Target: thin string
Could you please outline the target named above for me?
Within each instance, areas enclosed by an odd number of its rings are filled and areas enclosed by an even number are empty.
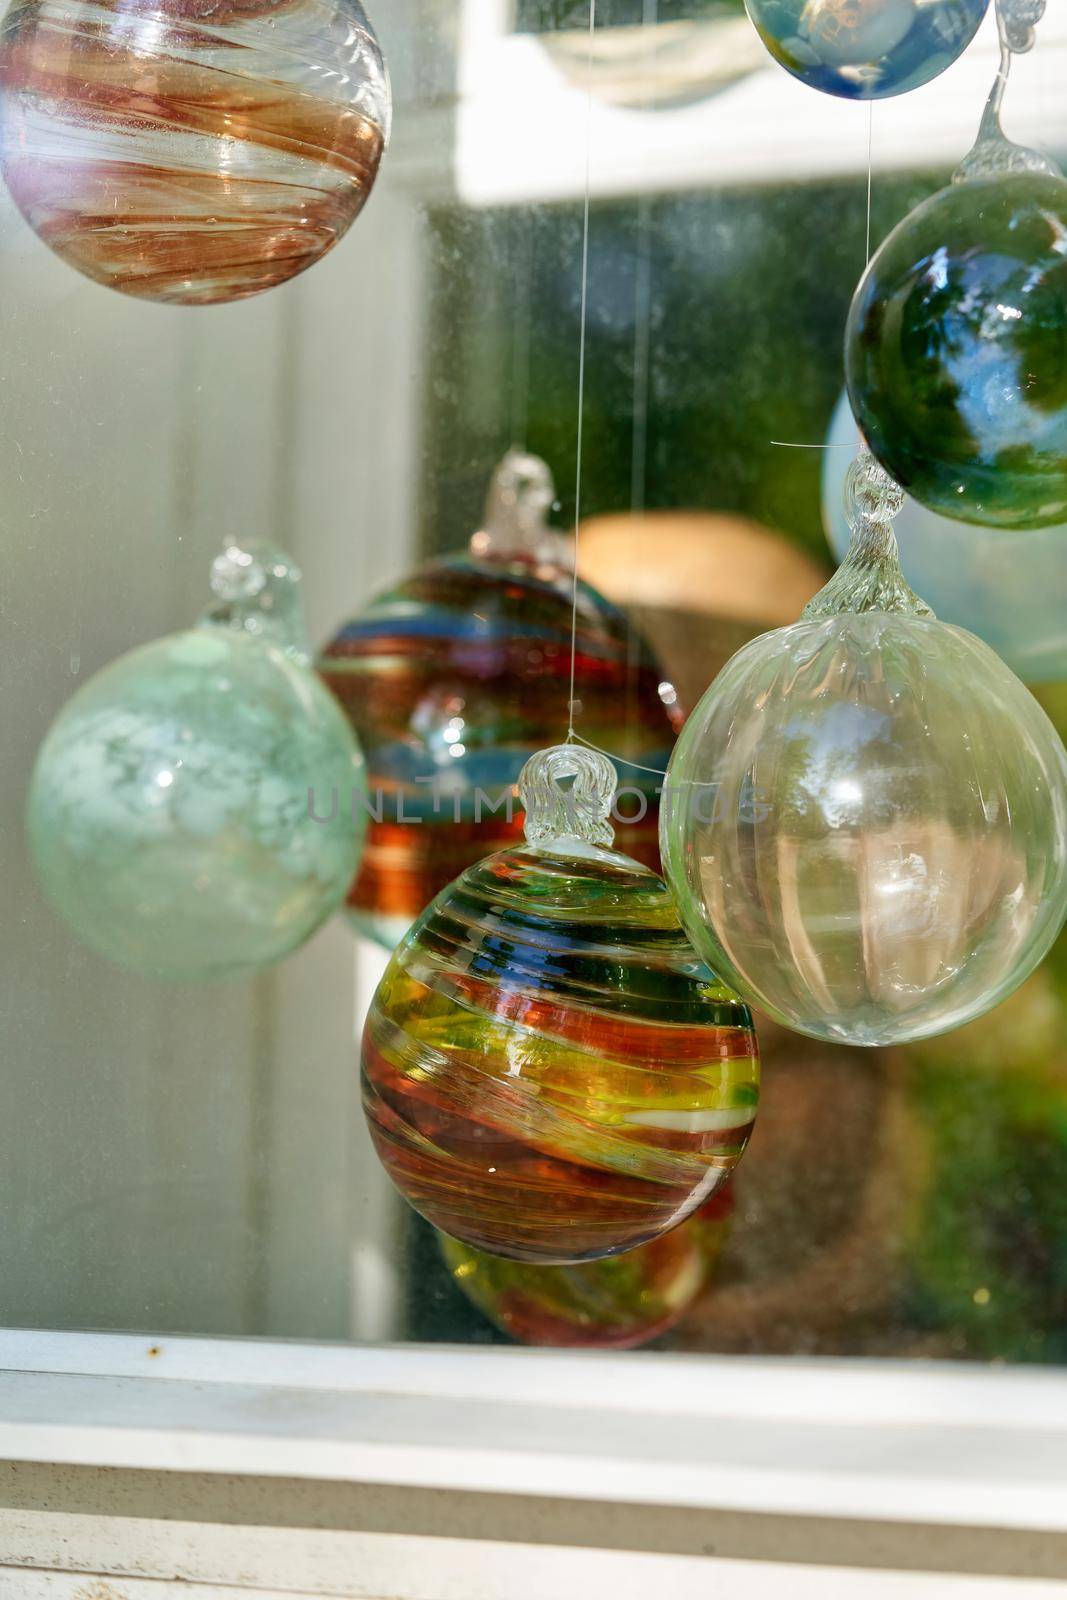
[[[576,733],[573,737],[573,741],[595,752],[605,756],[615,763],[661,777],[668,777],[668,770],[643,764],[604,748]],[[672,780],[679,786],[706,788],[717,788],[719,783],[716,779],[706,780],[694,778],[676,778]]]
[[[631,515],[644,512],[647,487],[647,460],[651,315],[651,232],[652,210],[650,196],[643,195],[639,198],[636,261],[634,311],[634,348],[632,404],[633,417],[631,463]],[[650,79],[654,74],[656,47],[653,31],[658,23],[658,0],[643,0],[642,29],[649,47],[646,51],[645,68]]]
[[[873,128],[874,100],[868,102],[868,161],[866,211],[865,271],[870,262],[871,254],[873,183]],[[855,453],[854,445],[849,444],[817,443],[813,444],[788,441],[770,440],[770,447],[814,450],[847,449]]]
[[[661,776],[667,776],[667,770],[645,765],[606,749],[572,731],[569,736],[569,741],[578,743],[596,752],[606,756],[614,762],[643,772]]]
[[[869,266],[871,254],[871,236],[873,181],[873,126],[874,104],[873,98],[869,103],[868,110],[868,164],[865,263],[864,270]]]
[[[639,205],[638,242],[636,258],[635,307],[635,328],[632,401],[633,413],[631,467],[631,513],[635,515],[644,511],[647,485],[647,464],[651,300],[651,204],[648,196],[642,196]]]
[[[513,214],[512,229],[513,263],[516,274],[515,310],[512,326],[511,421],[511,443],[514,448],[525,450],[527,441],[531,355],[533,258],[533,214],[516,205]]]
[[[577,418],[573,586],[572,595],[571,643],[567,743],[576,739],[574,725],[577,630],[579,583],[579,535],[581,515],[582,454],[583,448],[587,318],[591,185],[591,158],[596,0],[590,0],[589,10],[585,169],[581,269],[579,363]]]

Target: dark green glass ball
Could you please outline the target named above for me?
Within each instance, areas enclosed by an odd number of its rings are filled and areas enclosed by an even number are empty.
[[[874,454],[905,489],[929,509],[962,521],[1007,529],[1037,528],[1067,521],[1067,180],[1041,173],[1017,173],[961,182],[935,195],[904,219],[875,255],[853,301],[846,336],[846,370],[852,408]]]

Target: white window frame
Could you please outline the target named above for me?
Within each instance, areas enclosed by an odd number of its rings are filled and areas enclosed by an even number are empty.
[[[945,1365],[641,1355],[594,1356],[499,1349],[357,1348],[7,1331],[0,1339],[0,1595],[99,1600],[315,1595],[404,1600],[531,1600],[589,1592],[636,1600],[659,1582],[678,1600],[730,1594],[732,1600],[759,1600],[788,1592],[805,1600],[1047,1600],[1067,1594],[1067,1377],[1062,1372],[982,1369]]]
[[[584,195],[587,168],[593,198],[853,177],[867,172],[868,150],[875,172],[952,168],[976,138],[980,112],[998,69],[999,47],[992,8],[974,44],[944,76],[914,92],[875,104],[850,102],[810,91],[757,49],[757,67],[694,103],[658,110],[612,105],[588,92],[573,64],[581,59],[581,35],[567,35],[572,68],[569,75],[547,37],[513,33],[511,0],[459,0],[455,94],[397,129],[402,159],[413,181],[434,196],[452,195],[471,207],[574,200]],[[1005,113],[1010,136],[1064,154],[1067,150],[1067,8],[1052,3],[1039,26],[1038,46],[1029,56],[1015,57]],[[669,70],[656,58],[655,29],[650,29],[647,61],[652,75]],[[640,30],[629,30],[640,59]]]

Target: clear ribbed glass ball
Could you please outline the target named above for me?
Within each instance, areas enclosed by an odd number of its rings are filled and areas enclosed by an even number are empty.
[[[692,944],[746,998],[792,1029],[817,1037],[865,1045],[888,1045],[947,1031],[993,1008],[1033,970],[1048,950],[1067,912],[1067,760],[1061,740],[1034,698],[987,645],[960,628],[938,622],[904,585],[895,559],[878,550],[889,529],[872,522],[805,621],[754,640],[727,664],[685,725],[670,765],[660,819],[665,869]],[[864,521],[863,493],[853,493],[853,517]]]

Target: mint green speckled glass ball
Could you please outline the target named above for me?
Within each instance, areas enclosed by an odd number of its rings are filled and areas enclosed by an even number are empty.
[[[40,881],[56,907],[82,941],[123,967],[168,980],[203,980],[237,976],[273,962],[299,946],[342,901],[357,864],[365,818],[363,765],[347,723],[332,697],[310,672],[270,642],[220,627],[202,626],[137,648],[99,672],[64,708],[44,740],[32,778],[28,816],[30,843]]]

